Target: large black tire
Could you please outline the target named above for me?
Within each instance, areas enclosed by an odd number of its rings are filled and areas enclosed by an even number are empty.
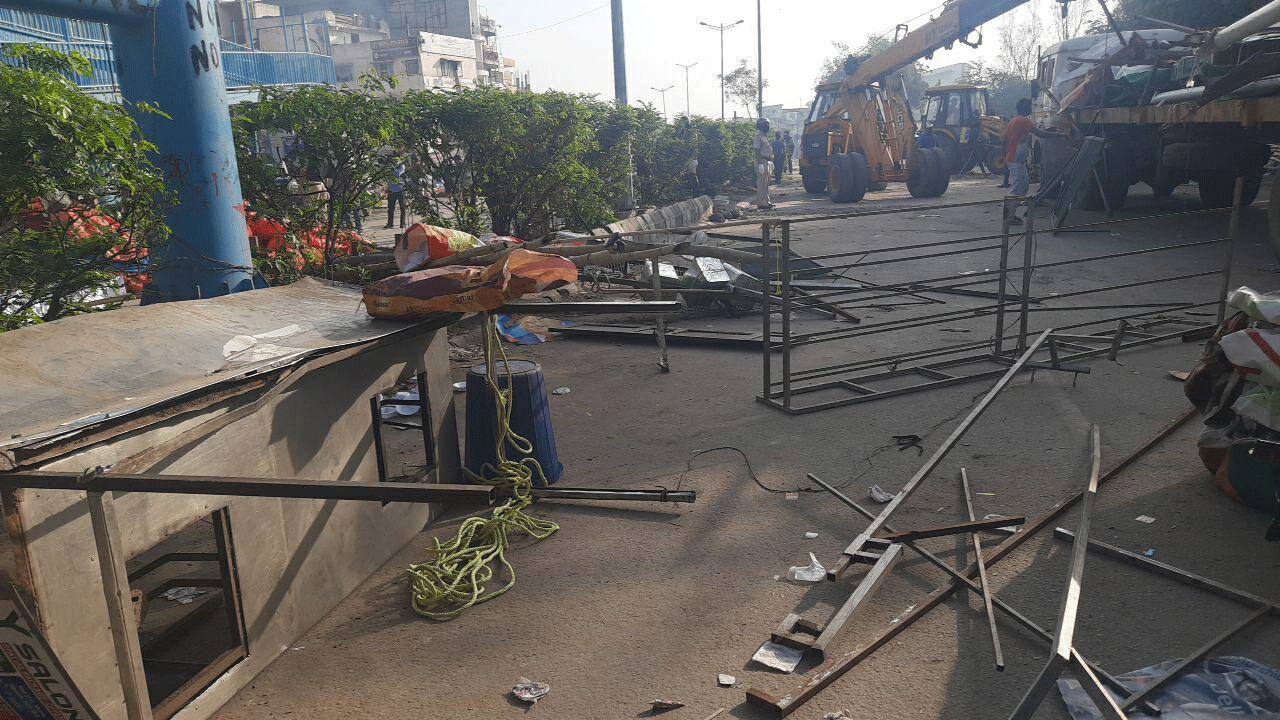
[[[1204,206],[1208,208],[1220,208],[1231,207],[1234,202],[1234,191],[1236,179],[1233,173],[1219,173],[1203,177],[1198,181],[1200,198]],[[1255,201],[1260,192],[1263,176],[1263,170],[1259,169],[1246,176],[1243,200],[1243,205],[1248,205]]]
[[[870,174],[865,155],[855,152],[832,156],[827,184],[830,201],[837,203],[852,203],[860,201],[865,195],[870,183]]]
[[[1131,184],[1127,165],[1115,158],[1110,158],[1111,162],[1100,162],[1096,165],[1097,181],[1091,174],[1084,182],[1080,207],[1089,211],[1105,211],[1109,208],[1114,212],[1123,209]],[[1102,188],[1098,187],[1100,179]],[[1104,202],[1103,192],[1106,193]]]
[[[945,134],[935,134],[937,142],[936,150],[940,151],[948,175],[961,173],[964,160],[962,148],[956,140]]]
[[[933,189],[937,182],[938,164],[935,154],[929,149],[917,149],[909,159],[907,186],[910,193],[913,197],[920,198],[934,197]]]
[[[930,151],[935,154],[936,172],[934,180],[931,197],[940,197],[945,194],[949,187],[952,173],[952,167],[945,151],[941,148],[935,148]]]
[[[820,167],[810,169],[801,171],[804,190],[810,194],[821,194],[827,191],[827,173]]]

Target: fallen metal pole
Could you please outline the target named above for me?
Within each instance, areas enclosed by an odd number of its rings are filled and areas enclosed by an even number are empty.
[[[40,471],[0,473],[0,489],[15,489],[22,488],[95,492],[132,492],[226,496],[242,496],[299,499],[319,499],[425,503],[464,499],[492,501],[496,495],[494,487],[471,484],[393,483],[374,483],[265,478],[241,478],[159,474],[104,474]]]
[[[1053,643],[1053,652],[1038,676],[1009,717],[1013,720],[1028,720],[1037,710],[1056,682],[1062,671],[1072,662],[1076,621],[1082,592],[1083,576],[1088,547],[1087,543],[1093,509],[1096,502],[1101,470],[1101,441],[1098,425],[1091,427],[1091,452],[1092,456],[1090,477],[1083,494],[1083,503],[1069,565],[1068,577],[1062,596]],[[1124,714],[1110,702],[1103,702],[1100,708],[1105,717],[1115,720],[1125,720]]]
[[[566,499],[667,502],[678,503],[692,503],[696,501],[696,490],[636,490],[614,489],[536,487],[535,487],[532,491],[532,496],[537,500],[552,499]]]
[[[912,542],[908,542],[903,544],[974,593],[986,599],[987,596],[983,588],[935,555]],[[1017,610],[993,595],[989,597],[994,606],[1045,641],[1052,642],[1053,635]],[[830,493],[840,501],[870,521],[876,515],[813,474],[808,472],[807,477]],[[1120,694],[1130,693],[1129,687],[1091,661],[1085,659],[1091,669]],[[1148,702],[1144,702],[1143,710],[1154,717],[1161,713],[1156,707]],[[994,560],[990,560],[985,565],[994,564]],[[762,691],[753,691],[764,695]],[[975,558],[974,566],[978,566]]]
[[[985,610],[988,620],[996,667],[997,671],[1004,671],[1005,665],[992,599],[992,595],[983,554],[980,536],[976,531],[969,535],[974,549],[975,563],[979,571],[980,587]],[[967,470],[961,467],[961,482],[968,516],[971,521],[976,519]]]
[[[979,403],[959,424],[926,462],[883,509],[880,514],[846,549],[842,558],[836,562],[828,576],[833,579],[842,577],[849,566],[851,558],[862,549],[868,540],[880,531],[887,520],[916,490],[967,433],[994,401],[1008,386],[1031,358],[1048,339],[1052,333],[1051,329],[1040,334]]]
[[[879,635],[842,657],[835,657],[820,664],[805,683],[779,697],[755,688],[747,690],[746,696],[749,703],[771,710],[781,717],[789,715],[822,690],[869,657],[966,585],[957,577],[949,585],[937,588]],[[1026,525],[1021,532],[1013,535],[992,550],[986,567],[992,566],[1011,553],[1083,499],[1083,493],[1078,493],[1058,503],[1053,509]],[[1099,485],[1105,484],[1164,440],[1198,413],[1195,409],[1191,409],[1160,430],[1156,435],[1137,448],[1099,479]],[[958,572],[965,577],[972,577],[977,571],[975,563]],[[1147,713],[1159,715],[1159,711],[1153,707]]]

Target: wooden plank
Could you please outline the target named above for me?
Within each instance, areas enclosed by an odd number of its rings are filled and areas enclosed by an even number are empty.
[[[426,503],[462,499],[490,501],[495,497],[495,489],[487,485],[343,482],[268,478],[234,478],[154,474],[111,474],[83,475],[72,472],[26,471],[13,473],[0,473],[0,489],[27,488],[95,492],[139,492],[227,496],[244,496],[301,499],[323,499]]]
[[[890,516],[911,496],[958,443],[1018,374],[1023,367],[1047,340],[1054,330],[1048,329],[1033,341],[1020,358],[1010,367],[972,411],[959,424],[926,462],[881,511],[877,517],[844,551],[845,556],[838,561],[829,574],[833,578],[839,578],[847,571],[850,556],[861,550],[868,540],[880,532]]]
[[[882,539],[894,543],[898,543],[936,537],[941,537],[997,529],[1001,527],[1021,525],[1026,520],[1025,516],[1010,516],[979,520],[972,519],[968,521],[948,525],[895,532],[887,532],[879,535],[874,539]]]
[[[1087,542],[1093,509],[1096,502],[1101,470],[1101,450],[1100,429],[1095,424],[1091,429],[1091,451],[1092,457],[1090,478],[1084,492],[1080,518],[1069,564],[1068,578],[1062,596],[1051,656],[1041,673],[1010,716],[1010,720],[1029,720],[1044,700],[1060,673],[1072,660],[1074,634],[1082,591],[1083,574],[1088,548]]]
[[[946,600],[966,584],[955,578],[949,585],[936,588],[910,611],[870,642],[853,650],[844,656],[831,658],[818,666],[804,683],[780,696],[753,687],[746,691],[747,703],[772,711],[776,716],[785,717],[796,710],[809,700]],[[1009,537],[992,551],[986,567],[996,564],[1081,501],[1084,493],[1078,493],[1059,502],[1054,508],[1027,524],[1022,531]],[[1198,417],[1198,411],[1192,408],[1168,424],[1123,459],[1098,480],[1100,486],[1114,478],[1157,446],[1194,417]],[[971,564],[959,573],[970,578],[977,574],[976,565]]]
[[[993,604],[990,585],[986,570],[981,541],[977,532],[973,532],[970,536],[974,548],[975,560],[978,569],[983,602],[988,621],[995,660],[996,668],[999,672],[1004,670],[1005,666]],[[961,472],[962,488],[966,505],[968,517],[972,521],[976,519],[972,495],[966,469],[962,467]]]
[[[860,582],[855,590],[828,623],[811,647],[825,656],[827,646],[836,639],[843,630],[845,625],[860,611],[888,577],[892,568],[900,560],[903,545],[895,543],[887,548],[876,563]]]
[[[128,720],[153,720],[137,625],[133,609],[132,600],[112,497],[108,492],[89,492],[88,503],[95,544],[99,562],[110,626],[127,714]]]

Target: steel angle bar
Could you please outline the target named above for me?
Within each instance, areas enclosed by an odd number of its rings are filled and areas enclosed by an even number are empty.
[[[827,624],[812,645],[813,650],[825,657],[827,646],[837,638],[844,628],[865,605],[887,578],[892,568],[901,557],[903,545],[898,543],[892,543],[880,553],[880,556],[866,576],[862,578],[855,590]]]
[[[1257,609],[1251,614],[1227,630],[1216,636],[1185,657],[1165,674],[1150,685],[1128,696],[1124,701],[1121,707],[1126,710],[1143,701],[1160,690],[1170,682],[1174,680],[1193,665],[1201,661],[1215,649],[1252,625],[1263,617],[1275,610],[1275,606],[1265,606]]]
[[[831,658],[817,667],[803,684],[779,696],[754,688],[746,690],[747,703],[769,710],[781,718],[789,715],[871,655],[967,585],[971,590],[980,591],[975,584],[961,578],[971,578],[977,571],[974,563],[960,571],[950,570],[955,578],[951,584],[936,588],[896,622],[876,637],[843,656]],[[997,563],[1083,500],[1084,492],[1063,499],[1047,512],[1026,524],[1021,532],[1014,534],[994,548],[988,557],[988,567]],[[1152,437],[1132,451],[1097,480],[1100,486],[1110,481],[1165,440],[1199,413],[1192,408],[1162,428]],[[1143,708],[1150,714],[1159,716],[1160,712],[1153,706]],[[846,504],[857,509],[857,504],[845,498]],[[936,565],[943,569],[949,569],[939,560]],[[998,602],[996,607],[1008,607]],[[859,511],[870,518],[869,512]]]
[[[1031,343],[1027,350],[992,388],[978,404],[959,424],[928,460],[883,509],[879,516],[846,548],[843,556],[828,575],[833,578],[840,578],[847,569],[852,555],[861,551],[868,541],[881,530],[888,519],[919,487],[981,417],[995,400],[1008,386],[1012,380],[1052,334],[1052,329],[1045,331]]]
[[[1115,699],[1107,690],[1100,679],[1078,651],[1071,648],[1071,666],[1075,671],[1082,687],[1100,712],[1105,720],[1127,720],[1124,710],[1117,704]]]
[[[992,595],[982,548],[981,539],[977,532],[972,532],[970,536],[974,551],[975,560],[979,573],[981,592],[988,621],[997,671],[1004,671],[1005,665],[992,599]],[[961,468],[961,480],[968,518],[972,521],[976,520],[973,501],[966,468]]]
[[[1023,524],[1026,518],[1022,516],[1001,517],[978,520],[971,517],[969,521],[940,526],[893,532],[888,530],[876,538],[897,543],[923,539],[964,534],[971,534],[985,530],[993,530],[1000,527]]]
[[[1088,483],[1084,491],[1080,518],[1069,564],[1069,572],[1058,615],[1051,655],[1041,673],[1010,716],[1010,720],[1028,720],[1044,700],[1060,673],[1072,661],[1074,632],[1082,591],[1083,575],[1088,547],[1088,538],[1092,514],[1096,501],[1101,475],[1101,450],[1100,429],[1095,424],[1091,429],[1091,470]]]
[[[976,564],[971,564],[959,572],[912,543],[906,545],[954,578],[951,584],[936,588],[895,623],[869,642],[840,657],[833,657],[817,667],[803,684],[779,696],[754,687],[745,691],[748,703],[768,710],[780,717],[786,717],[948,599],[963,586],[979,594],[982,589],[970,580],[977,572]],[[1026,524],[1021,532],[1014,534],[994,548],[988,557],[987,567],[993,566],[1053,522],[1083,499],[1081,492],[1060,501],[1049,511]],[[1099,486],[1110,481],[1169,437],[1197,414],[1193,408],[1172,421],[1135,449],[1099,478]],[[870,520],[874,515],[811,473],[809,477],[842,502]],[[996,598],[995,605],[1046,640],[1052,640],[1052,636]],[[1121,692],[1128,692],[1127,688],[1091,664],[1093,669]],[[1160,716],[1160,711],[1148,703],[1143,709],[1153,716]]]
[[[966,570],[968,576],[952,567],[933,554],[912,542],[902,543],[976,595],[986,598],[985,589],[971,579],[972,574],[982,568],[977,567],[977,561]],[[1040,626],[1023,614],[997,597],[993,595],[989,598],[995,607],[1046,642],[1053,642],[1053,634]],[[869,520],[873,520],[876,515],[812,473],[808,473],[807,477],[827,491],[843,503]],[[1082,657],[1092,670],[1107,684],[1121,694],[1129,694],[1129,687],[1088,659]],[[1153,704],[1143,701],[1143,710],[1154,716],[1158,716],[1160,712]],[[988,558],[985,567],[992,565],[1000,558],[993,555]],[[1112,470],[1106,477],[1113,475],[1123,468],[1125,463]]]
[[[1263,607],[1280,607],[1280,604],[1258,595],[1241,590],[1145,556],[1134,553],[1096,539],[1089,539],[1088,544],[1091,549],[1114,559],[1140,567],[1180,582],[1254,608]],[[1075,536],[1070,530],[1055,527],[1055,537],[1073,542]]]

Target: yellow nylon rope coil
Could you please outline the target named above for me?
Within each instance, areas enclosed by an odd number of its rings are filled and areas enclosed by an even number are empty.
[[[504,594],[515,585],[515,570],[505,557],[511,532],[523,533],[541,541],[560,529],[556,523],[527,516],[523,511],[532,504],[532,490],[535,475],[545,481],[545,474],[533,454],[532,443],[514,432],[510,425],[512,408],[511,373],[493,318],[486,313],[484,318],[486,378],[497,405],[496,451],[498,462],[496,467],[486,463],[479,475],[463,469],[471,481],[511,488],[512,498],[494,510],[489,517],[472,517],[463,522],[454,538],[445,542],[433,537],[432,557],[425,562],[409,566],[411,602],[414,611],[423,616],[439,620],[456,617],[469,608]],[[494,579],[497,565],[506,570],[509,580],[502,588],[486,592],[487,585]],[[507,373],[506,390],[499,386],[495,358],[495,348]],[[522,458],[518,460],[507,459],[507,447]]]

